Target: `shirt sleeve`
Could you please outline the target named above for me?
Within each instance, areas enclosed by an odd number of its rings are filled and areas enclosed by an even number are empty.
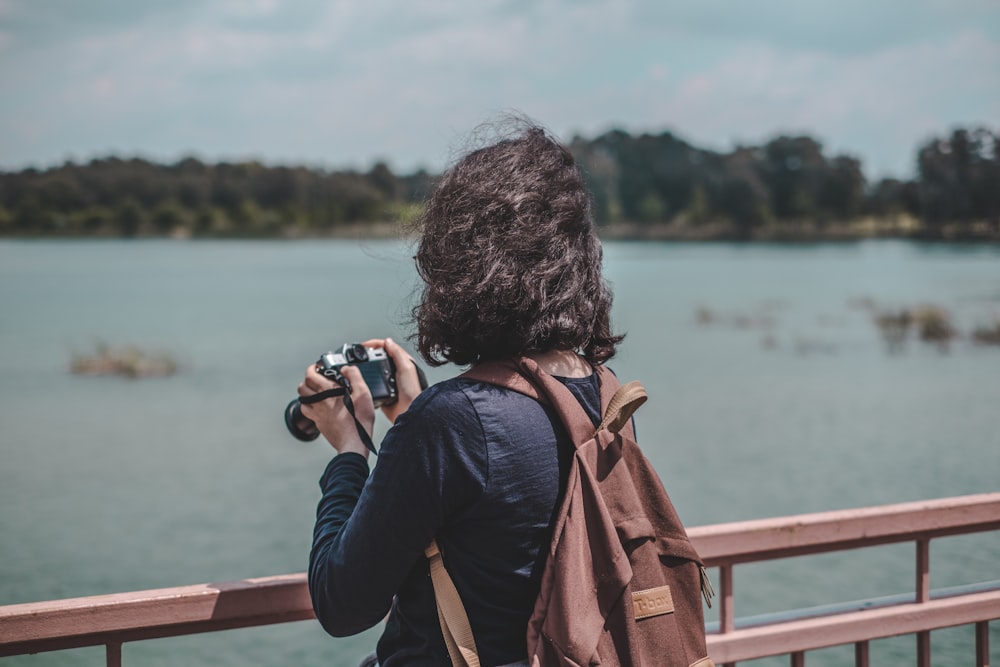
[[[415,566],[425,564],[423,552],[449,516],[480,499],[486,486],[487,470],[485,439],[476,411],[466,396],[455,384],[447,383],[424,391],[384,437],[374,470],[369,477],[365,458],[357,454],[340,454],[329,464],[320,482],[323,495],[319,504],[309,567],[309,587],[316,615],[327,632],[337,637],[355,634],[375,625],[387,614],[397,590]]]

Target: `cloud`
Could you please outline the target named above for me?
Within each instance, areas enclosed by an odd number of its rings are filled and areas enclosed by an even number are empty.
[[[590,116],[612,118],[624,125],[652,130],[669,127],[699,144],[725,149],[738,142],[759,142],[780,132],[805,132],[826,140],[832,149],[865,156],[866,167],[876,173],[910,173],[915,146],[933,133],[941,134],[953,123],[987,123],[1000,116],[988,113],[989,101],[963,113],[963,101],[986,96],[997,109],[1000,86],[1000,41],[990,39],[980,31],[972,28],[942,41],[930,41],[887,48],[877,52],[848,56],[813,50],[790,50],[762,44],[745,44],[712,66],[695,70],[669,81],[652,74],[631,86],[613,86],[589,96],[594,106]],[[584,103],[578,99],[568,102],[572,107]]]
[[[635,2],[637,26],[675,26],[678,34],[695,34],[701,38],[730,42],[780,45],[789,50],[807,50],[844,55],[867,54],[902,45],[934,40],[971,26],[978,26],[994,38],[1000,37],[1000,7],[991,0],[917,0],[912,2],[889,0],[873,3],[868,0],[841,0],[835,3],[812,3],[795,0],[767,0],[762,2],[736,3],[726,0],[703,0],[693,3],[647,2]]]
[[[953,9],[937,0],[865,8],[859,0],[821,10],[819,23],[791,0],[775,0],[769,11],[713,0],[697,6],[639,0],[533,3],[516,0],[437,0],[425,3],[360,3],[349,0],[229,0],[140,3],[106,0],[87,18],[69,0],[40,4],[0,0],[0,9],[13,15],[0,39],[0,88],[11,93],[0,99],[0,158],[5,166],[56,161],[68,153],[88,155],[107,150],[148,153],[168,159],[194,151],[210,159],[253,155],[272,161],[362,165],[379,156],[406,168],[422,163],[439,166],[460,135],[499,110],[516,107],[534,116],[564,136],[576,131],[591,135],[615,124],[631,131],[672,129],[698,143],[724,148],[737,140],[754,141],[785,130],[814,133],[835,149],[859,153],[874,170],[907,171],[914,142],[953,123],[1000,117],[998,36],[993,6],[966,0]],[[935,35],[926,27],[945,14]]]
[[[680,126],[733,135],[739,132],[755,136],[787,129],[818,133],[826,137],[834,137],[838,148],[881,156],[871,167],[878,172],[891,171],[899,173],[911,165],[913,147],[930,132],[942,132],[955,120],[951,106],[985,89],[1000,90],[1000,43],[991,41],[976,29],[956,35],[945,42],[927,42],[890,48],[870,54],[846,57],[806,53],[790,60],[774,50],[740,53],[710,74],[711,93],[676,98]],[[967,122],[984,122],[990,119],[974,114],[960,120]],[[701,128],[702,119],[710,119],[709,127]]]

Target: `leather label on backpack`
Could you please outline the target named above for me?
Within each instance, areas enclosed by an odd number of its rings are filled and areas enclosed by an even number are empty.
[[[631,593],[635,620],[637,620],[674,612],[674,607],[669,585]]]

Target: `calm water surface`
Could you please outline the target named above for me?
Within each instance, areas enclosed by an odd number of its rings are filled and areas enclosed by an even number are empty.
[[[402,340],[416,282],[409,245],[401,242],[8,242],[0,242],[0,604],[264,576],[305,570],[319,475],[331,452],[320,444],[303,445],[287,436],[280,416],[306,366],[322,352],[343,342],[388,334]],[[995,491],[1000,479],[1000,350],[958,339],[944,352],[911,339],[899,354],[890,354],[871,322],[871,305],[899,308],[929,303],[946,307],[963,334],[1000,316],[1000,248],[885,243],[782,245],[607,243],[606,270],[616,292],[614,324],[629,335],[612,367],[625,379],[642,379],[652,399],[638,414],[640,438],[688,525]],[[736,568],[738,616],[912,591],[912,546],[900,545]],[[375,643],[378,629],[350,639],[331,640],[312,622],[125,645],[124,660],[132,665],[351,665]],[[73,376],[67,372],[72,354],[92,351],[100,341],[168,351],[182,360],[182,371],[173,377],[137,381]],[[933,587],[1000,579],[1000,537],[987,534],[932,542]],[[934,665],[968,665],[974,652],[970,627],[933,633]],[[1,659],[4,665],[104,665],[101,648]],[[910,637],[873,643],[873,665],[913,661],[914,643]],[[810,665],[851,664],[850,646],[809,654]],[[993,623],[993,659],[1000,663],[1000,632]],[[456,369],[430,369],[432,381],[450,376]]]

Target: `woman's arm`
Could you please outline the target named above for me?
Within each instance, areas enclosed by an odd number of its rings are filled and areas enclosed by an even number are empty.
[[[348,636],[362,631],[374,624],[360,614],[355,613],[349,604],[339,603],[335,583],[332,579],[336,569],[345,567],[343,563],[337,562],[339,557],[338,542],[344,525],[349,519],[357,503],[369,474],[368,457],[357,453],[349,452],[332,459],[319,483],[324,493],[318,507],[309,566],[309,587],[315,613],[328,633],[335,636]]]
[[[450,515],[481,497],[486,481],[485,443],[479,417],[463,392],[452,382],[444,391],[440,385],[424,392],[407,412],[400,416],[383,441],[376,467],[366,482],[367,466],[363,455],[340,455],[331,462],[321,481],[323,496],[318,508],[309,573],[309,583],[315,612],[326,631],[335,636],[353,635],[376,624],[387,614],[394,596],[416,564],[423,562],[423,550]]]

